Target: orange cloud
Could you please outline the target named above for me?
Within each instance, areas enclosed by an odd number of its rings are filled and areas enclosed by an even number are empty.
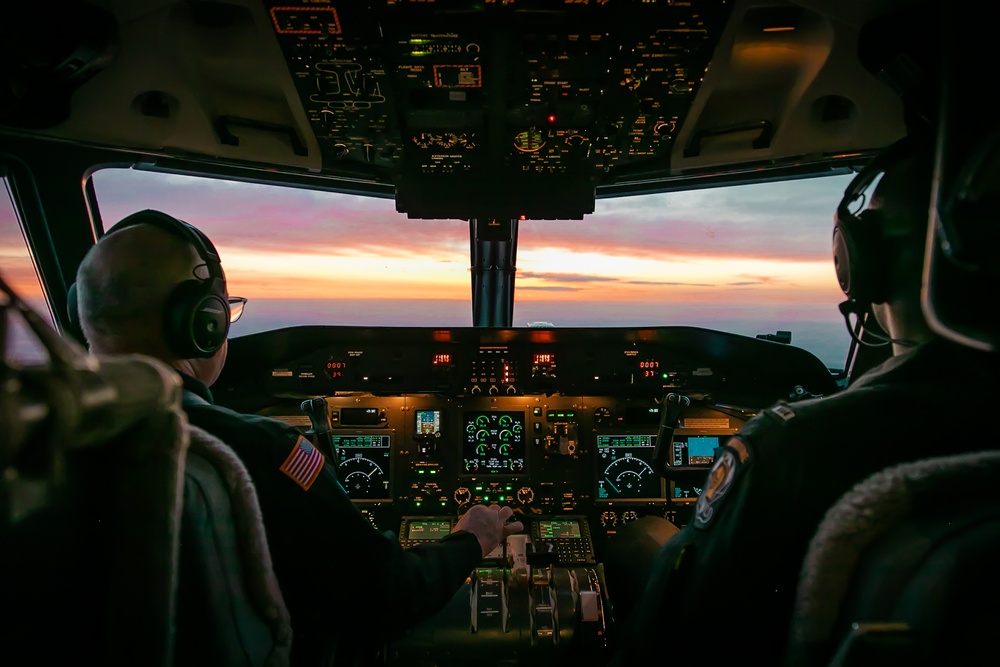
[[[9,248],[0,247],[0,275],[4,280],[18,295],[27,300],[35,300],[45,297],[42,288],[34,268],[29,262],[23,251],[21,257],[10,257]]]

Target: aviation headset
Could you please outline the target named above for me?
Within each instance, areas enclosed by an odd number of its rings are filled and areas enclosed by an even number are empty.
[[[907,137],[898,141],[880,153],[859,172],[847,188],[835,214],[832,243],[834,264],[837,278],[841,288],[848,299],[845,305],[855,312],[864,312],[871,303],[883,303],[888,299],[889,279],[884,266],[885,256],[882,229],[881,212],[876,209],[865,209],[856,214],[851,212],[851,204],[864,199],[866,191],[888,166],[898,161],[913,148],[913,140]]]
[[[190,243],[197,251],[208,270],[208,278],[193,278],[178,284],[167,297],[164,316],[166,341],[180,358],[209,358],[219,350],[227,338],[230,325],[230,310],[225,290],[225,280],[218,254],[213,244],[200,230],[185,222],[161,212],[149,209],[128,215],[106,232],[105,236],[139,224],[152,224]],[[78,308],[76,283],[69,287],[67,297],[68,315],[71,324],[81,331]]]

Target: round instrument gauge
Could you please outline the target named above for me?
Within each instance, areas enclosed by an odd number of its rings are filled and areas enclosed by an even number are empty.
[[[452,133],[445,133],[439,137],[438,141],[438,145],[444,148],[451,148],[459,143],[459,138],[456,134]]]
[[[420,133],[413,136],[412,140],[415,145],[420,148],[428,148],[438,139],[437,135],[425,133]]]
[[[536,152],[546,145],[542,132],[535,129],[531,129],[520,133],[514,137],[514,145],[517,150],[523,152]]]
[[[370,459],[360,456],[356,456],[347,459],[340,463],[340,472],[345,489],[352,498],[363,498],[371,496],[373,492],[380,494],[383,490],[383,482],[385,474],[381,467]]]
[[[648,463],[636,457],[624,457],[615,459],[611,464],[606,467],[603,474],[606,482],[616,495],[624,497],[638,497],[647,479],[656,478],[656,474]]]
[[[610,422],[611,418],[611,411],[606,407],[599,407],[594,410],[593,415],[597,425],[604,425]]]

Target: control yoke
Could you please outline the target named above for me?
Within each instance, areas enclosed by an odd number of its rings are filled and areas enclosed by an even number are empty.
[[[332,437],[332,429],[329,417],[329,410],[325,397],[315,397],[301,402],[300,408],[309,416],[312,428],[309,434],[313,436],[314,443],[327,457],[337,471],[338,463]]]
[[[661,402],[660,419],[652,464],[654,470],[663,477],[669,479],[671,475],[668,460],[670,456],[675,428],[681,427],[681,419],[685,408],[691,406],[689,397],[674,393],[667,393]]]

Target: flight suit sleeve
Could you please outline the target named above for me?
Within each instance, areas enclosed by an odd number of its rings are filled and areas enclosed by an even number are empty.
[[[794,517],[780,517],[795,465],[789,468],[781,423],[761,414],[726,444],[710,470],[690,524],[663,547],[637,614],[640,626],[634,629],[634,645],[626,648],[618,664],[640,665],[667,658],[674,667],[706,663],[706,640],[711,640],[711,662],[736,665],[750,656],[764,664],[780,664],[785,645],[787,622],[803,553],[790,548],[789,527]],[[661,629],[666,627],[682,641],[672,644],[666,657],[663,652]],[[775,619],[782,619],[780,628],[774,627]]]
[[[298,431],[279,422],[248,416],[247,421],[254,432],[253,463],[247,462],[257,488],[276,573],[291,613],[307,624],[336,629],[337,633],[376,631],[384,635],[408,627],[440,610],[481,560],[481,549],[475,536],[462,531],[436,543],[404,551],[397,540],[380,532],[349,498],[337,479],[333,466]]]

